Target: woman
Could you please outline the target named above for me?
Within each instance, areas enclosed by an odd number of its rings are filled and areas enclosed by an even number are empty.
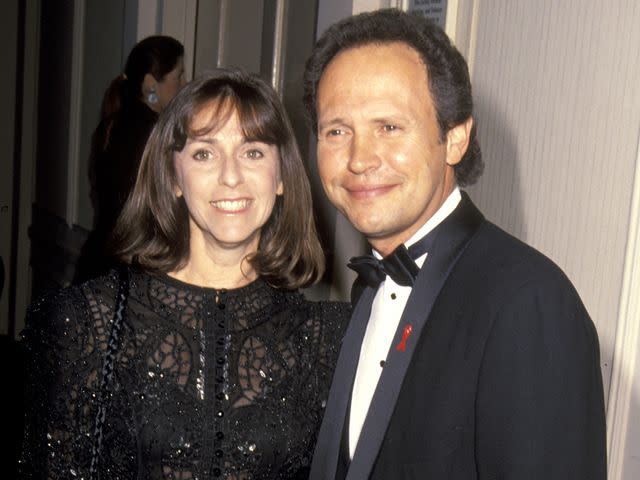
[[[123,74],[112,81],[103,98],[101,120],[93,135],[89,169],[91,195],[94,211],[94,228],[84,248],[77,266],[76,281],[82,281],[106,272],[111,264],[105,254],[106,243],[126,200],[133,188],[144,147],[160,113],[184,84],[183,47],[179,41],[167,36],[152,36],[144,39],[134,46],[127,59]]]
[[[33,359],[30,382],[32,396],[22,469],[35,476],[47,472],[48,478],[229,479],[305,479],[348,312],[346,304],[307,302],[295,289],[314,283],[323,272],[323,258],[313,222],[309,185],[287,117],[274,91],[259,79],[236,71],[227,71],[192,82],[181,91],[161,115],[145,150],[135,188],[119,219],[114,236],[115,256],[129,267],[46,298],[33,305],[23,338]]]

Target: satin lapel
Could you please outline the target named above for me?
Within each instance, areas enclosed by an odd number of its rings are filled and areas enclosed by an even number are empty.
[[[391,417],[409,364],[419,338],[436,299],[452,268],[464,250],[468,242],[484,219],[463,191],[463,199],[455,210],[437,227],[435,244],[418,276],[408,300],[393,341],[379,382],[371,402],[347,476],[345,480],[360,480],[368,478],[374,465]],[[407,336],[406,331],[409,325],[412,331]],[[404,350],[396,348],[402,343]]]
[[[334,480],[336,471],[342,432],[361,348],[375,293],[371,287],[365,287],[354,309],[351,320],[344,337],[341,350],[338,359],[324,416],[315,450],[309,480]]]

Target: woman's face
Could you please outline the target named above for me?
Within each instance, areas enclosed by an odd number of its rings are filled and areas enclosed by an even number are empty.
[[[283,184],[281,179],[278,147],[257,141],[248,141],[244,135],[235,110],[218,131],[206,133],[201,136],[188,139],[183,150],[174,155],[177,184],[175,194],[183,196],[189,212],[190,224],[190,246],[192,253],[196,248],[215,249],[241,249],[244,254],[255,252],[258,247],[261,230],[271,215],[277,196],[283,194]],[[191,126],[193,131],[198,131],[209,124],[216,106],[214,102],[203,109],[195,116]]]
[[[185,83],[184,72],[184,64],[183,57],[179,57],[174,69],[165,75],[162,80],[156,83],[156,92],[159,102],[158,101],[159,110],[164,109]]]

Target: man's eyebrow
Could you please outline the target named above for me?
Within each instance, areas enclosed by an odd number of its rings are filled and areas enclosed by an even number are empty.
[[[372,122],[378,124],[395,123],[401,120],[396,116],[388,115],[390,116],[382,116],[372,119]]]
[[[345,119],[341,117],[335,117],[328,120],[318,122],[318,127],[320,128],[324,128],[331,125],[340,125],[345,124],[347,123],[346,119]]]

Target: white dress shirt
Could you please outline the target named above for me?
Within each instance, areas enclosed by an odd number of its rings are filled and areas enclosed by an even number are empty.
[[[352,459],[373,396],[402,314],[411,292],[411,288],[398,285],[389,276],[379,286],[373,302],[370,316],[361,348],[352,394],[349,428],[349,452]],[[405,244],[408,247],[419,240],[432,230],[448,216],[456,207],[462,198],[457,186],[437,211]],[[428,254],[424,254],[416,260],[417,266],[422,267]],[[378,258],[382,258],[374,249],[373,254]]]

